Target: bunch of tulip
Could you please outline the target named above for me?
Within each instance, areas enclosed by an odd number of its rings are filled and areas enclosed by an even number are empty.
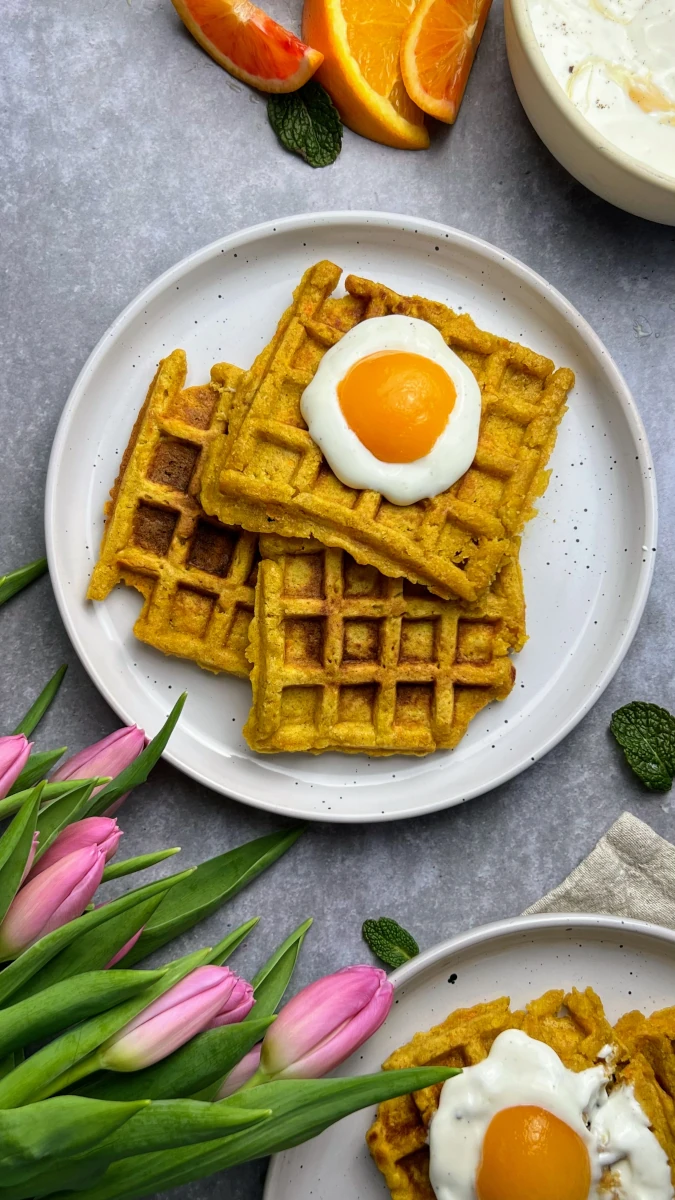
[[[311,919],[292,932],[249,983],[224,964],[258,923],[249,919],[219,943],[150,969],[130,969],[213,912],[292,847],[302,830],[283,830],[240,846],[187,871],[161,878],[110,900],[97,900],[100,885],[155,865],[179,851],[173,848],[116,862],[122,832],[114,815],[130,790],[145,781],[167,742],[186,698],[181,697],[160,733],[149,744],[138,727],[123,729],[54,769],[64,750],[35,753],[29,740],[61,684],[63,669],[51,681],[12,734],[0,738],[0,818],[11,818],[0,840],[0,997],[0,1200],[28,1200],[60,1193],[60,1200],[132,1200],[298,1144],[361,1107],[441,1082],[455,1072],[431,1067],[348,1078],[321,1078],[356,1050],[385,1021],[394,991],[383,970],[355,965],[316,981],[280,1008]],[[18,573],[0,580],[0,604],[18,590]],[[25,583],[41,573],[33,563],[22,572]]]

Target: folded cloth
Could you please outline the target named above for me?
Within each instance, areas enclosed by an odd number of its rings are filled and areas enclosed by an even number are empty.
[[[647,825],[629,812],[624,812],[614,823],[592,851],[562,883],[526,910],[524,915],[549,912],[576,912],[608,914],[633,918],[675,929],[675,847],[657,834]]]

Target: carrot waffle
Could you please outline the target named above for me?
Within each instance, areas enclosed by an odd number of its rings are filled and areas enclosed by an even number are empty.
[[[516,676],[507,651],[521,648],[525,640],[525,612],[517,543],[482,602],[471,607],[438,598],[419,585],[384,576],[373,567],[360,565],[342,549],[269,536],[261,538],[255,616],[250,628],[249,657],[252,663],[253,707],[243,732],[253,750],[264,752],[336,750],[377,755],[400,753],[420,755],[457,745],[473,717],[492,700],[508,696]]]
[[[315,537],[324,544],[346,550],[359,563],[372,565],[387,576],[408,578],[440,595],[473,603],[486,589],[511,551],[511,539],[520,533],[548,482],[547,466],[574,373],[520,345],[479,329],[468,316],[421,297],[403,297],[379,284],[352,276],[346,278],[347,297],[332,297],[342,271],[325,260],[307,270],[270,344],[244,378],[236,400],[229,434],[213,440],[203,472],[201,500],[206,511],[226,523],[288,536]],[[450,489],[432,499],[396,507],[376,492],[351,490],[337,479],[309,434],[300,413],[300,398],[325,352],[359,321],[396,312],[429,321],[470,368],[482,389],[482,413],[478,448],[472,467]]]
[[[233,396],[243,373],[229,364],[218,364],[211,370],[211,382],[203,386],[184,388],[187,370],[185,352],[177,349],[161,362],[138,418],[106,510],[106,523],[99,558],[88,589],[88,598],[102,601],[120,580],[140,591],[145,602],[133,630],[139,639],[166,653],[190,659],[209,670],[247,676],[250,668],[245,655],[254,602],[255,575],[257,567],[257,535],[221,523],[206,516],[198,500],[205,448],[226,430]]]
[[[527,1005],[524,1010],[512,1011],[507,997],[453,1012],[444,1022],[426,1032],[416,1034],[410,1042],[393,1053],[383,1065],[384,1070],[432,1064],[459,1067],[470,1067],[486,1058],[496,1037],[506,1029],[518,1029],[552,1047],[569,1070],[580,1071],[597,1064],[603,1046],[612,1045],[615,1055],[613,1070],[615,1084],[630,1083],[658,1140],[668,1156],[675,1184],[675,1008],[667,1009],[646,1018],[639,1012],[629,1013],[612,1028],[605,1015],[602,1002],[590,987],[583,992],[552,990]],[[436,1200],[429,1178],[428,1126],[438,1107],[441,1087],[432,1087],[381,1104],[365,1140],[394,1200]]]

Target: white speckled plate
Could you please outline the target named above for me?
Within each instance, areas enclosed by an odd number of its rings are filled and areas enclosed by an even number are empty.
[[[639,921],[586,914],[548,914],[511,919],[488,925],[436,945],[391,975],[396,987],[395,1003],[384,1025],[336,1074],[346,1076],[374,1072],[393,1050],[409,1041],[414,1033],[440,1023],[452,1010],[508,995],[516,1008],[552,988],[593,987],[602,999],[610,1022],[634,1008],[649,1012],[672,1004],[675,932]],[[272,1158],[263,1200],[385,1200],[390,1195],[363,1142],[375,1110],[371,1108],[352,1115],[309,1142]]]
[[[650,454],[639,415],[615,364],[593,331],[561,295],[521,263],[480,240],[441,225],[389,214],[326,213],[295,217],[245,230],[196,253],[158,279],[121,314],[91,355],[73,389],[59,425],[51,457],[46,496],[46,532],[51,575],[60,610],[74,646],[95,683],[122,718],[156,731],[176,696],[186,687],[190,698],[166,755],[174,764],[215,789],[249,803],[289,815],[333,821],[377,821],[421,814],[462,802],[517,774],[556,744],[586,713],[618,667],[637,628],[652,574],[656,506]],[[136,416],[159,358],[179,345],[188,351],[189,384],[205,380],[213,361],[227,359],[246,367],[269,338],[295,284],[308,264],[324,257],[404,292],[415,291],[470,312],[480,326],[521,341],[576,371],[577,381],[552,460],[553,476],[537,519],[527,527],[522,551],[530,640],[517,659],[517,684],[509,699],[480,713],[457,750],[419,759],[326,755],[254,756],[240,734],[251,701],[249,684],[226,676],[216,677],[136,642],[131,631],[142,598],[122,585],[104,604],[87,604],[84,597],[102,533],[102,509]]]

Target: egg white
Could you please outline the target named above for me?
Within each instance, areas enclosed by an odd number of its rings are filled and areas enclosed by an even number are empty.
[[[419,319],[394,314],[389,316],[368,319],[347,332],[341,340],[326,352],[313,379],[301,397],[301,411],[309,431],[336,476],[348,487],[379,492],[394,504],[402,506],[443,493],[468,470],[476,453],[481,413],[481,390],[471,371],[445,343],[439,331],[429,323]],[[375,457],[363,444],[347,423],[340,406],[337,388],[351,367],[366,356],[383,351],[402,351],[419,354],[439,364],[447,373],[456,388],[456,400],[444,429],[427,455],[410,463],[386,463]]]
[[[532,1104],[549,1111],[573,1129],[587,1146],[591,1168],[590,1200],[600,1200],[604,1193],[597,1189],[604,1167],[611,1167],[621,1181],[621,1200],[673,1200],[669,1163],[630,1087],[620,1086],[608,1095],[611,1067],[597,1066],[577,1073],[566,1068],[553,1049],[518,1030],[507,1030],[497,1037],[487,1058],[443,1085],[439,1106],[429,1128],[430,1178],[437,1200],[476,1200],[475,1181],[486,1131],[494,1115],[505,1108]]]

